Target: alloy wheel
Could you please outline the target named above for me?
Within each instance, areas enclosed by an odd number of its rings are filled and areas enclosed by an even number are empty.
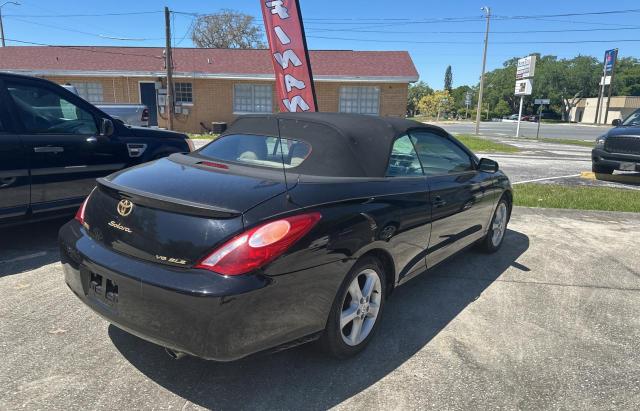
[[[352,281],[347,290],[342,306],[342,310],[340,316],[340,328],[343,341],[350,346],[356,346],[366,339],[371,332],[377,320],[382,298],[382,288],[379,274],[371,268],[367,268],[358,274]]]
[[[496,211],[492,227],[492,244],[495,248],[499,246],[504,236],[506,230],[508,214],[506,205],[504,202],[500,202]]]

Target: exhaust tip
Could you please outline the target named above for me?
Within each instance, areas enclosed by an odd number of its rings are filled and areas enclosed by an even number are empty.
[[[165,348],[165,351],[172,359],[177,360],[178,360],[186,356],[187,354],[167,348]]]

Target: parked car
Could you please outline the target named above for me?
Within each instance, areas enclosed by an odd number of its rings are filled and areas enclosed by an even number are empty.
[[[140,127],[149,127],[149,110],[147,106],[143,104],[124,104],[120,103],[116,104],[110,104],[98,103],[100,104],[93,104],[102,111],[110,115],[112,118],[117,119],[128,125]],[[79,94],[75,86],[68,84],[64,84],[63,87],[77,95]]]
[[[629,171],[640,171],[640,108],[623,120],[617,119],[613,121],[614,128],[596,139],[596,145],[592,152],[592,169],[594,173],[608,174],[612,174],[614,170]]]
[[[277,350],[317,339],[328,352],[340,358],[356,354],[370,341],[382,315],[385,301],[396,287],[475,243],[490,253],[501,248],[512,206],[512,193],[509,181],[493,160],[480,159],[443,129],[404,119],[333,113],[289,113],[240,117],[220,138],[191,154],[178,154],[129,169],[98,180],[98,185],[78,211],[76,218],[61,228],[59,238],[66,283],[79,299],[113,324],[133,334],[167,348],[175,359],[185,354],[221,361],[235,360],[263,350]]]
[[[30,77],[0,73],[0,225],[59,216],[66,213],[73,213],[95,185],[95,179],[125,168],[174,153],[190,151],[190,141],[186,135],[166,131],[126,126],[62,87],[46,80]]]

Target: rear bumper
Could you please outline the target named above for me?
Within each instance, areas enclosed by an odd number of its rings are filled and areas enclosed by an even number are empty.
[[[309,291],[308,284],[319,273],[344,268],[337,263],[276,277],[269,277],[259,273],[227,278],[204,270],[176,269],[131,258],[114,252],[91,239],[77,221],[70,221],[60,231],[59,240],[66,283],[79,299],[111,323],[143,339],[171,349],[207,359],[222,361],[232,361],[254,353],[306,341],[324,328],[332,300],[323,299],[305,302],[300,297]],[[324,295],[335,293],[332,284],[327,286]]]
[[[592,150],[592,161],[593,163],[601,166],[610,167],[616,170],[621,170],[621,163],[635,163],[635,170],[624,170],[627,171],[640,171],[640,155],[616,153],[608,152],[602,149],[596,148]]]

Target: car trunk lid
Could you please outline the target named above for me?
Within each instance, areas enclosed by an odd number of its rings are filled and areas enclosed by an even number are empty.
[[[181,267],[191,267],[223,241],[243,229],[242,214],[251,208],[286,191],[281,172],[256,174],[230,164],[205,162],[194,156],[174,155],[170,157],[122,171],[107,178],[98,180],[98,186],[87,204],[85,218],[91,236],[97,241],[119,252],[149,261]]]

